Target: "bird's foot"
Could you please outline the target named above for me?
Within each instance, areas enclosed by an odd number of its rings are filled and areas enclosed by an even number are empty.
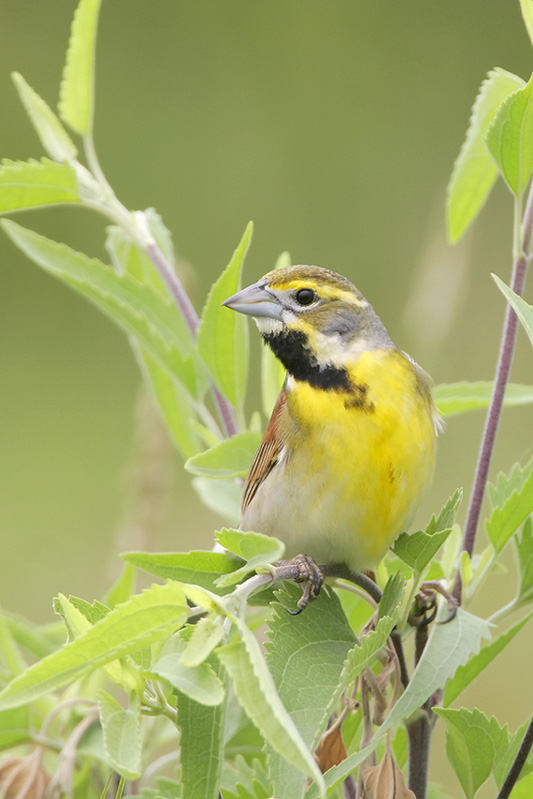
[[[435,619],[437,612],[437,608],[436,593],[442,596],[448,601],[449,616],[441,623],[445,624],[453,620],[457,614],[458,603],[454,596],[446,590],[440,581],[436,580],[430,580],[423,583],[417,596],[411,614],[411,621],[414,626],[424,626],[429,624]]]
[[[290,579],[303,584],[302,595],[298,601],[296,610],[287,610],[292,615],[296,615],[302,612],[307,606],[312,601],[318,597],[325,578],[321,570],[310,556],[300,554],[288,561],[281,561],[276,566],[276,579]]]

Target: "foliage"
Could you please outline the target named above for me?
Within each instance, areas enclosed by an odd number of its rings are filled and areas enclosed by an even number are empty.
[[[0,788],[8,771],[34,767],[53,772],[60,791],[86,797],[104,795],[111,774],[121,775],[127,796],[175,799],[253,799],[340,796],[341,784],[360,768],[360,780],[377,758],[395,758],[395,782],[403,781],[408,737],[422,718],[429,729],[439,716],[446,722],[447,754],[468,799],[492,776],[500,788],[520,746],[525,727],[513,733],[480,710],[449,707],[521,632],[531,613],[503,630],[490,625],[533,602],[533,463],[499,476],[491,491],[492,509],[486,522],[489,544],[479,557],[459,552],[460,532],[455,518],[463,494],[459,488],[423,531],[401,535],[377,573],[385,589],[378,613],[342,582],[326,588],[301,616],[289,615],[299,595],[294,585],[271,592],[284,546],[276,539],[227,527],[216,535],[225,552],[127,553],[125,571],[101,602],[59,595],[54,606],[63,626],[41,629],[22,619],[0,616],[0,748],[16,753],[0,761]],[[61,87],[58,117],[18,73],[12,78],[48,158],[23,162],[4,161],[0,170],[0,212],[11,212],[50,204],[73,203],[99,211],[109,222],[106,244],[111,264],[101,262],[5,219],[2,229],[29,258],[95,304],[126,332],[145,381],[202,500],[226,513],[230,526],[238,514],[239,479],[245,475],[261,437],[256,413],[248,421],[244,404],[248,364],[248,334],[245,318],[222,309],[221,302],[240,287],[244,260],[253,234],[249,224],[198,318],[177,276],[170,234],[153,209],[131,213],[118,200],[98,165],[92,136],[95,47],[99,0],[81,0],[75,15]],[[515,198],[516,217],[520,223],[533,167],[533,83],[496,68],[482,85],[447,194],[450,239],[459,239],[479,212],[500,172]],[[516,598],[486,620],[460,607],[451,621],[426,627],[428,609],[413,603],[425,579],[439,576],[450,589],[459,571],[466,605],[486,580],[497,586],[498,558],[511,540],[518,560]],[[491,405],[492,384],[463,382],[435,388],[435,399],[443,415],[459,414]],[[262,408],[268,416],[283,378],[277,363],[265,352],[262,365]],[[533,309],[498,277],[494,279],[533,342]],[[506,405],[532,403],[533,386],[507,385]],[[529,259],[528,217],[515,229],[515,257]],[[135,594],[134,569],[140,568],[165,581]],[[410,626],[415,628],[416,669],[408,675],[402,650],[411,646]],[[533,760],[527,759],[516,794],[525,796]],[[520,1],[528,32],[533,31],[533,2]],[[266,623],[266,653],[253,632]],[[410,741],[410,756],[416,766],[419,754]],[[81,141],[75,144],[59,117]],[[444,603],[439,608],[439,622],[448,614]],[[68,755],[73,768],[62,768]]]

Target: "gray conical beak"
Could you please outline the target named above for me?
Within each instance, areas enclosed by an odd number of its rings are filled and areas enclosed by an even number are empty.
[[[282,308],[276,296],[267,289],[265,280],[262,280],[243,289],[227,299],[221,304],[235,311],[256,317],[268,317],[276,319],[281,319]]]

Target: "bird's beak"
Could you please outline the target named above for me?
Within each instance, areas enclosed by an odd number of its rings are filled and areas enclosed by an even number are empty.
[[[277,297],[266,288],[266,282],[262,280],[241,290],[224,301],[222,305],[227,307],[235,311],[256,317],[268,317],[276,319],[281,319],[282,308]]]

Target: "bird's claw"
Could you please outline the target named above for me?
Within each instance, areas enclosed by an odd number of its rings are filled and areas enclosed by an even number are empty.
[[[296,610],[287,609],[291,615],[297,615],[305,609],[307,605],[318,597],[325,578],[321,570],[310,556],[301,554],[284,563],[284,565],[294,570],[294,574],[291,575],[291,579],[303,584],[301,597],[298,601]]]
[[[437,611],[436,595],[437,593],[444,597],[448,602],[449,616],[438,624],[444,624],[448,623],[454,619],[457,613],[458,603],[454,596],[446,590],[439,580],[431,580],[423,583],[415,600],[414,606],[411,615],[411,620],[414,626],[425,626],[434,621]]]

